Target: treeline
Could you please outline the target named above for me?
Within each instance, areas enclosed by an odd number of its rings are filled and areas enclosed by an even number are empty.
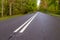
[[[29,12],[35,11],[37,8],[36,7],[37,5],[36,4],[37,0],[0,0],[0,17],[3,16],[8,16],[20,14],[25,14]]]
[[[60,5],[60,3],[59,5],[60,1],[58,0],[41,0],[40,11],[45,12],[54,13],[60,15],[60,7],[59,9]]]

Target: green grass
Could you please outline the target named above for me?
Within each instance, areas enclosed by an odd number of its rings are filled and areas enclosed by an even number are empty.
[[[54,13],[44,12],[42,12],[52,16],[60,17],[60,15]]]
[[[19,16],[25,15],[24,14],[20,14],[18,15],[8,16],[0,17],[0,21],[5,20],[12,18]]]
[[[60,15],[52,13],[46,13],[49,15],[57,17],[60,17]]]
[[[52,16],[60,17],[60,15],[55,13],[45,12],[43,13],[45,13]]]
[[[60,15],[53,13],[46,13],[52,16],[60,17]]]

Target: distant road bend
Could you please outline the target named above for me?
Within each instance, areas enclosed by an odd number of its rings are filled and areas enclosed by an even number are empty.
[[[0,21],[0,40],[60,40],[60,18],[48,15],[40,12],[36,12],[35,14],[30,14],[23,16],[20,17],[20,16],[10,19],[4,21]]]

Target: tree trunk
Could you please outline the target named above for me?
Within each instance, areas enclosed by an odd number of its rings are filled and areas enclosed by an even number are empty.
[[[9,14],[11,17],[12,13],[12,4],[10,2],[9,7]]]
[[[59,1],[59,11],[60,9],[60,0]]]
[[[1,16],[3,17],[4,9],[4,0],[2,0],[2,12]]]

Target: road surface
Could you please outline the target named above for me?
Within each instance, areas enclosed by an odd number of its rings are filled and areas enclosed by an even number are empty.
[[[40,12],[36,12],[35,14],[30,14],[23,16],[19,17],[21,16],[19,16],[15,18],[9,19],[4,21],[0,21],[0,40],[60,40],[60,18],[51,16]]]

